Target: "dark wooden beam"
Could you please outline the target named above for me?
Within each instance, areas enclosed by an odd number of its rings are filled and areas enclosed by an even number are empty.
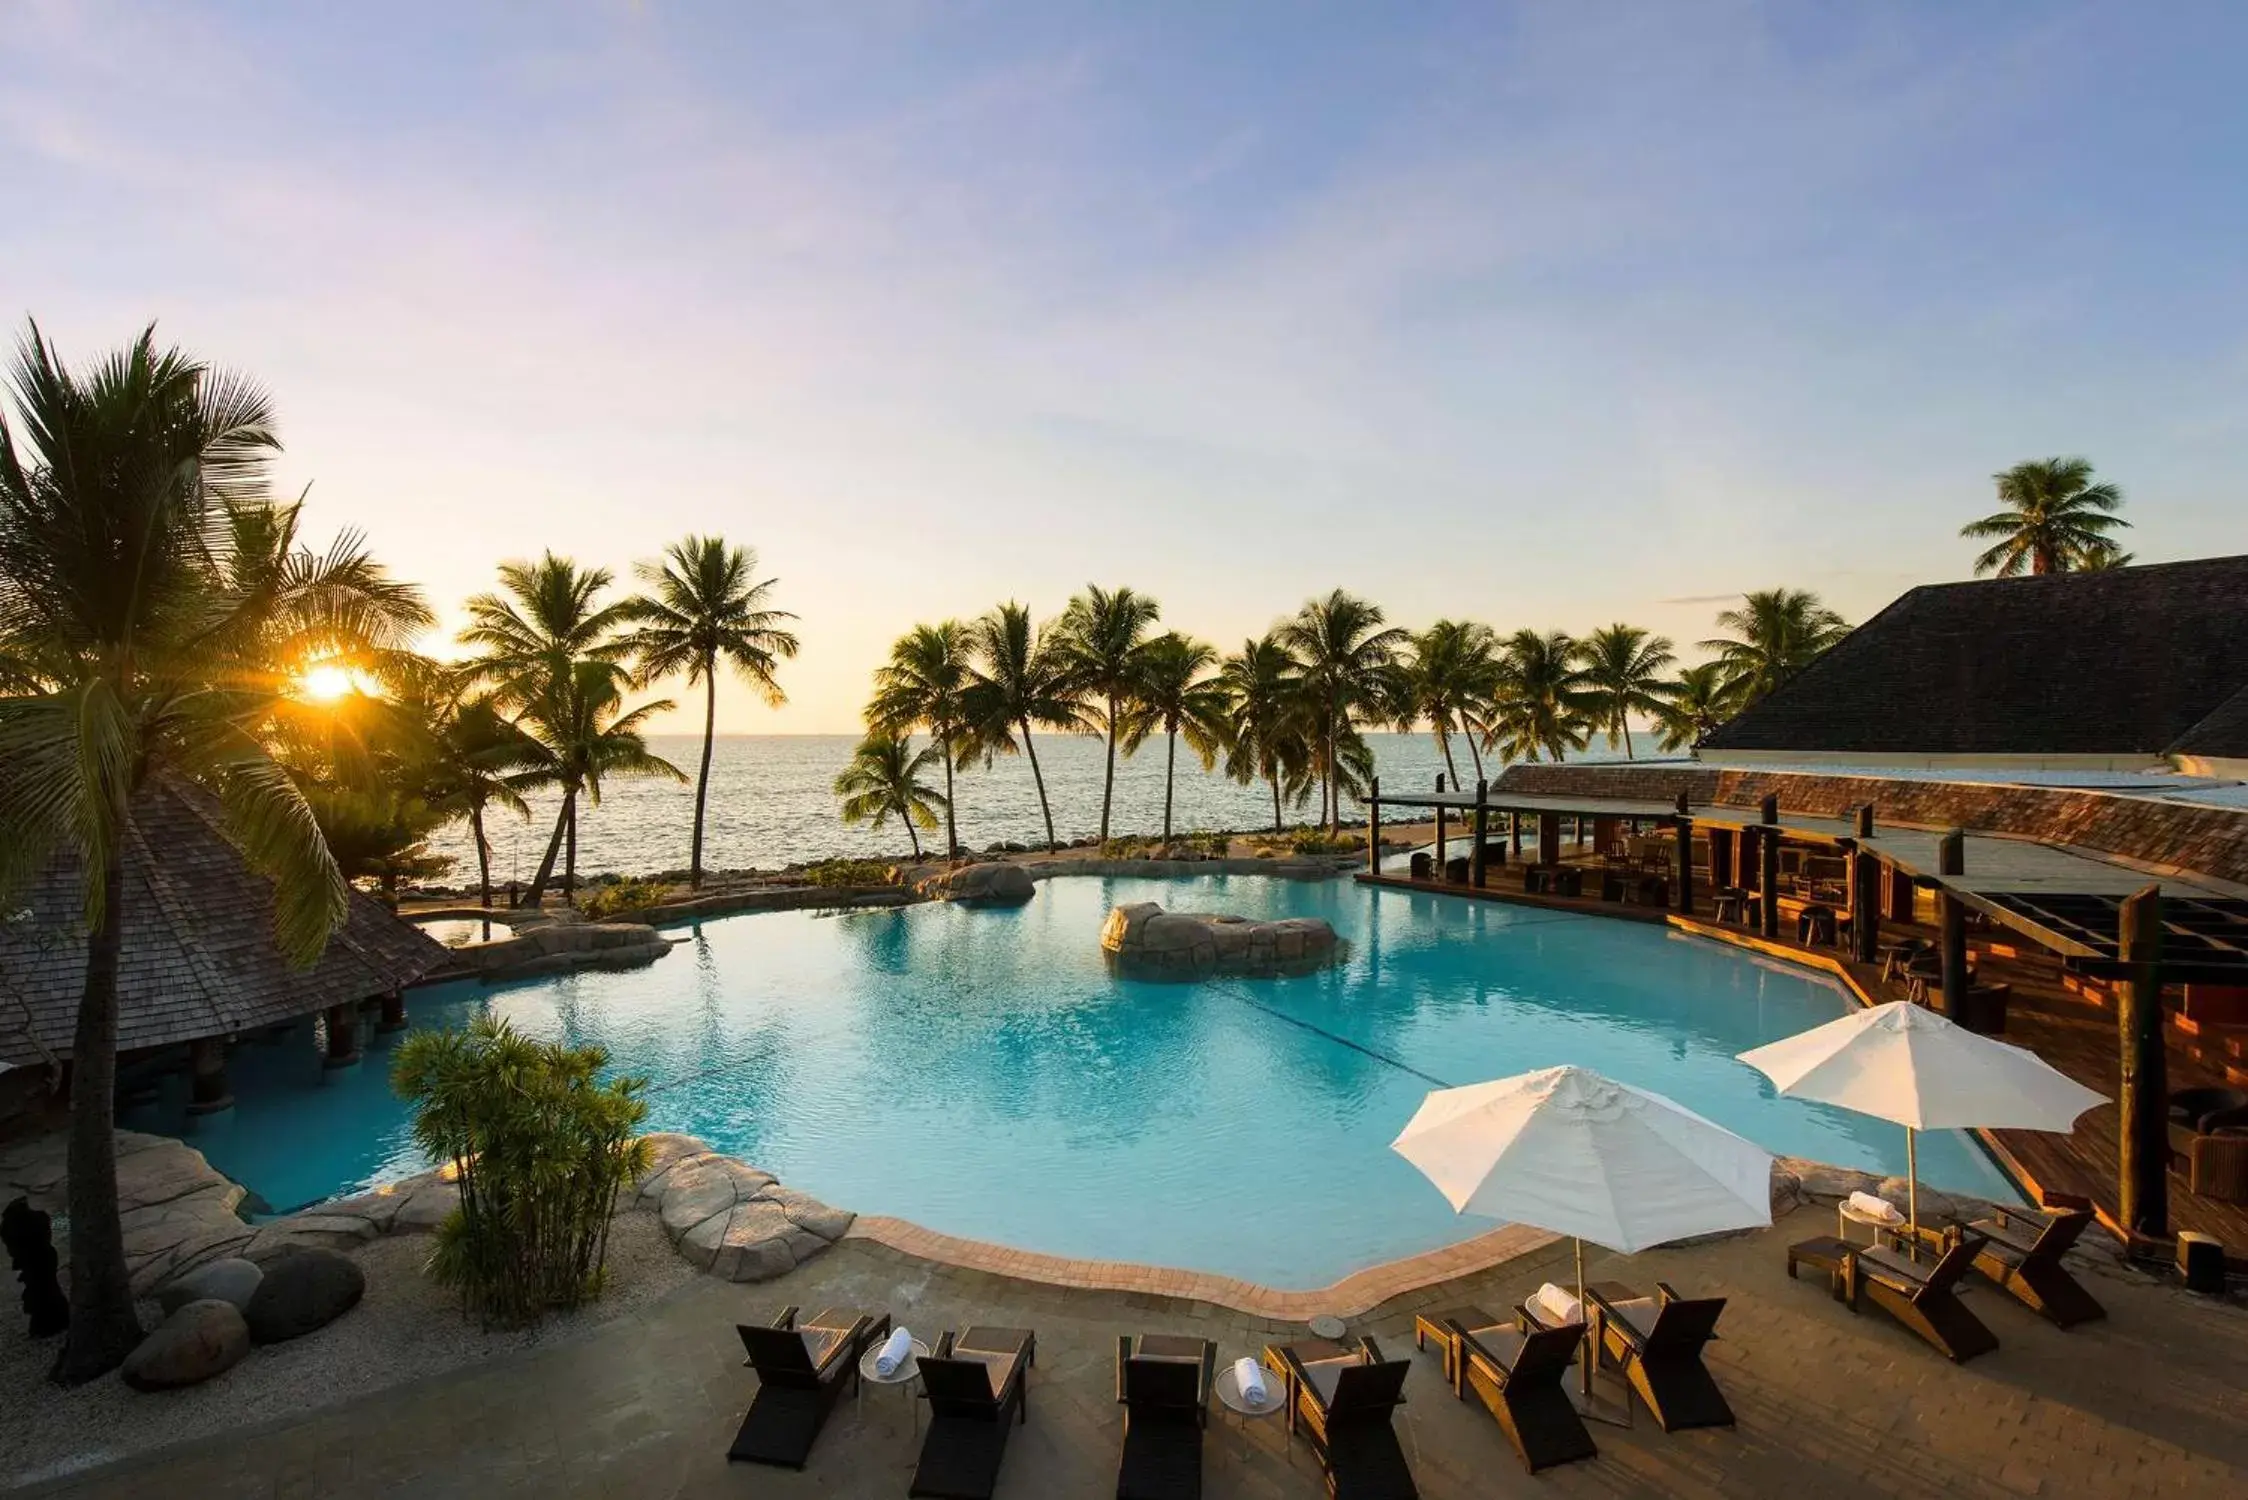
[[[1674,907],[1682,916],[1693,917],[1696,911],[1692,850],[1694,823],[1692,817],[1681,815],[1675,819],[1676,838]],[[1684,798],[1682,793],[1679,801],[1683,804]]]
[[[1435,807],[1433,863],[1433,875],[1440,884],[1445,878],[1447,810],[1441,802]],[[1445,776],[1440,772],[1436,777],[1435,788],[1440,796],[1445,790]]]
[[[1381,802],[1379,777],[1374,777],[1369,782],[1367,874],[1379,876],[1381,859]]]
[[[1969,985],[1967,962],[1966,906],[1948,885],[1939,892],[1941,988],[1941,1010],[1955,1021],[1963,1014]],[[1954,828],[1944,835],[1939,845],[1939,875],[1950,876],[1964,875],[1964,830]]]
[[[1763,798],[1760,804],[1760,827],[1757,834],[1759,862],[1759,912],[1761,933],[1768,940],[1777,940],[1780,930],[1779,899],[1779,859],[1781,836],[1778,826],[1779,812],[1777,794],[1771,794]]]
[[[2120,948],[2132,971],[2118,988],[2120,1079],[2118,1099],[2120,1221],[2128,1233],[2153,1239],[2169,1238],[2166,1058],[2163,1031],[2161,954],[2162,936],[2160,886],[2151,885],[2122,902]]]
[[[1542,812],[1538,818],[1538,858],[1541,865],[1559,865],[1562,861],[1561,838],[1561,815],[1557,812]]]
[[[1486,805],[1487,781],[1479,779],[1476,786],[1476,803],[1472,817],[1472,842],[1470,859],[1469,882],[1472,889],[1484,889],[1486,873],[1486,841],[1488,833],[1488,810]]]

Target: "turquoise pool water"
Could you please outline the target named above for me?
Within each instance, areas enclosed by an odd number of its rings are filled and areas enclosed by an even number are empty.
[[[647,970],[414,992],[413,1025],[451,1026],[488,1007],[532,1034],[607,1045],[618,1068],[649,1077],[650,1128],[691,1132],[832,1203],[1039,1251],[1190,1267],[1300,1288],[1492,1227],[1459,1217],[1387,1144],[1428,1090],[1568,1062],[1667,1094],[1776,1152],[1895,1172],[1905,1164],[1902,1130],[1844,1111],[1780,1098],[1733,1054],[1841,1015],[1849,1002],[1825,980],[1651,926],[1323,882],[1218,877],[1196,880],[1054,880],[1015,912],[932,906],[831,915],[791,913],[734,917],[679,930],[692,940]],[[234,1060],[235,1111],[187,1122],[173,1097],[128,1122],[184,1135],[279,1211],[421,1169],[405,1114],[387,1088],[384,1038],[360,1067],[323,1076],[308,1026],[276,1042],[243,1045]],[[1165,986],[1112,979],[1096,945],[1109,906],[1141,899],[1184,910],[1327,917],[1353,946],[1347,966],[1304,978]],[[1939,1187],[2011,1197],[1990,1161],[1962,1135],[1923,1136],[1922,1179]]]

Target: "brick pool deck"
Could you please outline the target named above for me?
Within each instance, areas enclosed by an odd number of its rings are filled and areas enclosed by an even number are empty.
[[[1631,1430],[1595,1428],[1600,1457],[1527,1477],[1482,1409],[1452,1400],[1432,1352],[1412,1356],[1412,1314],[1465,1301],[1503,1308],[1568,1268],[1569,1245],[1553,1242],[1485,1270],[1390,1299],[1350,1325],[1416,1360],[1398,1422],[1423,1494],[1436,1500],[1514,1493],[1571,1496],[2220,1496],[2248,1494],[2248,1308],[2199,1299],[2092,1256],[2084,1273],[2112,1316],[2065,1334],[1982,1286],[1967,1295],[2003,1347],[1955,1368],[1883,1317],[1853,1315],[1816,1284],[1784,1275],[1784,1245],[1832,1229],[1831,1211],[1805,1207],[1758,1235],[1628,1257],[1592,1254],[1588,1272],[1648,1287],[1656,1280],[1730,1298],[1708,1361],[1740,1418],[1737,1429],[1664,1436],[1642,1412]],[[751,1288],[704,1281],[581,1338],[249,1431],[228,1433],[25,1492],[83,1500],[417,1496],[881,1496],[904,1495],[915,1449],[913,1405],[899,1390],[869,1388],[839,1408],[803,1474],[727,1464],[723,1453],[754,1387],[731,1324],[770,1316],[782,1303],[881,1307],[924,1336],[976,1321],[1032,1328],[1040,1336],[1026,1426],[1015,1430],[998,1490],[1001,1500],[1112,1495],[1121,1428],[1111,1377],[1115,1335],[1138,1330],[1205,1334],[1229,1361],[1299,1327],[1160,1292],[1077,1289],[924,1259],[861,1235],[774,1283]],[[1215,1500],[1321,1495],[1318,1469],[1275,1419],[1247,1424],[1221,1412],[1210,1423],[1204,1491]]]

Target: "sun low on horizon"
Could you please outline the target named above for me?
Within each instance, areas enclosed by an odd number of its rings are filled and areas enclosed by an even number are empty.
[[[361,675],[348,666],[332,662],[321,662],[309,665],[298,674],[293,685],[293,695],[307,701],[320,704],[335,704],[350,696],[366,693],[367,685]]]

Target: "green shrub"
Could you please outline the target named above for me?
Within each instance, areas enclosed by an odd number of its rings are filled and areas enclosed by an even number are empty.
[[[621,881],[592,890],[578,900],[578,910],[586,916],[603,919],[643,912],[661,903],[668,892],[660,885],[648,882]]]
[[[893,883],[892,866],[883,861],[859,859],[831,859],[806,865],[802,873],[806,883],[823,888],[837,888],[887,885]]]
[[[1290,837],[1289,846],[1294,853],[1306,855],[1337,855],[1359,851],[1365,849],[1365,839],[1363,835],[1345,834],[1331,840],[1321,834],[1310,832],[1299,832]]]
[[[608,1060],[605,1049],[540,1043],[515,1033],[505,1021],[480,1015],[464,1030],[412,1032],[398,1046],[391,1077],[395,1091],[415,1106],[415,1139],[432,1158],[452,1164],[462,1203],[438,1228],[427,1269],[437,1281],[459,1292],[464,1310],[490,1325],[520,1326],[538,1321],[548,1309],[572,1307],[598,1296],[604,1282],[606,1243],[615,1194],[647,1168],[650,1150],[637,1131],[646,1114],[642,1078],[597,1081]]]

